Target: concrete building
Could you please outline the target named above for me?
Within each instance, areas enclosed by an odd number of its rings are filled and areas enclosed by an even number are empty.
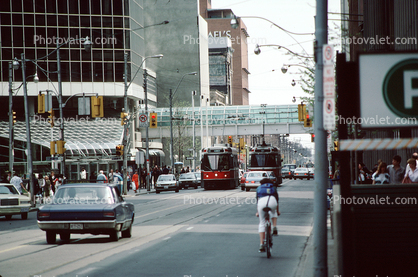
[[[233,50],[232,85],[230,96],[230,105],[249,105],[249,99],[248,94],[250,93],[248,79],[249,74],[247,37],[249,37],[244,22],[240,19],[238,19],[239,27],[235,29],[231,27],[231,19],[236,17],[231,9],[212,9],[210,0],[200,0],[200,14],[207,20],[209,38],[215,40],[222,37],[228,37],[231,41],[231,45]]]

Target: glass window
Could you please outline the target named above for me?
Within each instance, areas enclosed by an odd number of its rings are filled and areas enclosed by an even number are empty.
[[[112,17],[104,17],[102,18],[103,22],[103,27],[107,27],[112,28]]]
[[[47,15],[47,23],[48,23],[47,25],[51,27],[54,26],[58,25],[57,24],[57,16],[55,15]]]
[[[101,17],[96,16],[92,16],[91,18],[92,24],[91,22],[92,27],[101,27]]]
[[[45,16],[43,15],[37,15],[35,16],[36,20],[36,25],[39,26],[45,26]]]
[[[25,47],[35,47],[35,45],[34,40],[35,40],[34,36],[35,32],[35,28],[33,27],[25,27]],[[36,56],[31,56],[34,57]]]
[[[0,11],[10,12],[10,1],[2,1],[1,5],[0,6]]]
[[[12,46],[11,33],[11,28],[10,26],[4,27],[6,26],[2,26],[1,29],[1,35],[2,47],[8,46],[10,47]]]
[[[58,0],[58,13],[67,13],[67,1],[62,0]]]
[[[102,58],[102,50],[93,50],[93,60],[96,61],[100,61],[104,60]]]
[[[123,7],[122,0],[113,0],[113,14],[116,15],[122,15]]]
[[[32,14],[25,14],[24,17],[24,25],[34,25],[34,15]]]
[[[78,2],[80,1],[68,1],[69,9],[69,13],[72,14],[79,14],[78,6]]]
[[[23,17],[22,19],[23,15],[21,14],[13,14],[12,17],[13,25],[23,25]]]
[[[15,0],[13,1],[12,2],[12,11],[15,12],[22,12],[22,4],[21,0]],[[3,0],[2,2],[4,2]]]
[[[61,61],[68,61],[69,59],[69,51],[70,51],[69,49],[61,48],[60,51],[60,57]]]
[[[103,82],[103,67],[101,62],[96,62],[98,63],[93,63],[93,67],[94,81],[97,82]]]
[[[90,8],[89,0],[83,0],[81,5],[80,6],[80,14],[88,14],[90,13],[89,6]]]
[[[104,61],[113,61],[113,51],[111,50],[105,50],[104,53]]]
[[[66,28],[59,28],[58,31],[58,36],[64,39],[67,39],[68,37],[68,29]]]
[[[103,1],[97,0],[91,0],[91,14],[95,14],[100,15],[101,13],[100,14],[100,10],[101,2]]]
[[[11,15],[8,13],[1,13],[0,16],[0,20],[1,26],[7,25],[11,25]]]
[[[80,22],[81,26],[86,27],[90,27],[90,17],[88,16],[81,16],[80,18]]]
[[[78,27],[79,25],[79,16],[69,16],[69,26]]]
[[[81,58],[80,53],[80,49],[73,49],[69,50],[71,51],[71,60],[74,61],[79,61],[81,59],[80,56]]]
[[[123,28],[123,17],[113,17],[114,27],[115,28]]]
[[[55,27],[53,28],[47,28],[47,37],[51,39],[53,39],[55,37],[56,39],[57,35],[57,28]],[[52,40],[52,44],[56,44],[56,40],[55,38],[53,42]],[[59,43],[61,42],[59,41],[58,41]],[[51,45],[50,45],[51,47],[53,46]]]
[[[47,1],[46,10],[47,8],[47,13],[51,13],[56,14],[57,10],[56,12],[56,1]]]
[[[45,1],[43,0],[34,0],[35,2],[35,12],[38,13],[45,13]]]
[[[66,15],[59,15],[58,18],[58,26],[68,26],[69,24],[68,16]]]
[[[81,80],[81,76],[80,71],[81,73],[80,67],[80,63],[78,62],[71,62],[71,73],[70,71],[71,77],[71,81],[74,82],[80,82]]]
[[[102,15],[112,15],[112,11],[111,11],[112,9],[111,0],[102,0]]]
[[[23,27],[13,27],[13,47],[23,47]]]
[[[124,64],[122,63],[115,63],[115,82],[123,82],[124,80],[123,81]]]
[[[92,80],[91,67],[91,63],[89,62],[83,62],[82,65],[82,81],[85,82],[91,82]]]
[[[70,81],[69,66],[69,62],[61,62],[61,74],[62,82],[68,82]]]
[[[2,47],[1,49],[2,59],[3,60],[11,60],[15,57],[12,56],[12,50],[9,48]],[[3,67],[3,70],[7,72],[9,71],[5,70],[5,69],[9,67]]]
[[[107,82],[113,82],[113,64],[111,63],[104,63],[104,81]]]

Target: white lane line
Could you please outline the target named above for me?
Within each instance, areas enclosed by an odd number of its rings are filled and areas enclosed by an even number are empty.
[[[195,227],[189,227],[185,230],[190,230],[194,228]]]

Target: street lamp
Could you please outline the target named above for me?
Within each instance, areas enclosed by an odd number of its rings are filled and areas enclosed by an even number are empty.
[[[314,57],[312,56],[305,56],[294,52],[286,47],[276,44],[270,44],[262,45],[256,44],[254,51],[255,54],[258,55],[261,53],[261,47],[277,47],[279,49],[283,48],[292,54],[299,57],[304,58],[311,59]]]
[[[34,199],[33,168],[31,144],[31,137],[29,115],[28,99],[27,95],[26,72],[26,62],[32,62],[35,66],[40,68],[44,72],[48,72],[41,68],[37,63],[38,60],[43,60],[51,55],[56,52],[57,56],[57,69],[56,73],[58,74],[58,97],[60,112],[60,140],[64,142],[64,124],[62,108],[62,88],[61,73],[60,52],[60,48],[66,44],[81,40],[85,40],[83,44],[87,52],[90,49],[92,44],[88,37],[85,38],[73,39],[68,40],[57,46],[55,50],[45,56],[35,60],[26,59],[24,53],[21,54],[21,62],[24,96],[25,118],[26,125],[27,147],[27,157],[29,181],[31,197],[31,205],[33,206],[35,202]],[[61,163],[61,174],[65,175],[65,156],[63,153],[63,159]],[[15,59],[13,62],[13,68],[18,70],[19,66],[19,60]],[[39,79],[35,73],[34,80],[36,83]]]
[[[197,75],[197,72],[191,72],[189,73],[185,73],[181,78],[177,86],[174,91],[175,92],[172,92],[171,88],[169,92],[170,116],[170,134],[171,138],[170,153],[171,167],[174,174],[174,169],[173,150],[174,146],[173,137],[173,127],[172,122],[173,118],[172,111],[172,100],[176,93],[182,81],[186,75]]]
[[[133,77],[128,84],[127,75],[128,77],[128,53],[124,53],[124,112],[127,113],[129,112],[129,108],[127,98],[128,90],[137,75],[147,59],[152,58],[156,58],[160,59],[163,58],[163,54],[161,54],[145,57],[139,66],[136,72]],[[130,149],[130,140],[128,141],[127,133],[129,126],[131,120],[128,120],[128,123],[124,125],[123,139],[122,143],[124,147],[123,156],[123,192],[125,194],[127,194],[127,153]],[[147,186],[147,190],[149,191],[149,180],[148,176],[149,172],[149,149],[148,124],[146,127],[146,152],[147,174],[146,182]],[[143,83],[145,106],[145,112],[148,116],[148,108],[147,85],[147,71],[148,70],[144,69],[143,78]],[[133,120],[133,117],[129,118]]]
[[[283,64],[282,68],[281,69],[282,73],[285,74],[286,74],[289,68],[289,67],[293,66],[297,66],[302,67],[308,70],[313,73],[314,70],[313,69],[301,64]]]

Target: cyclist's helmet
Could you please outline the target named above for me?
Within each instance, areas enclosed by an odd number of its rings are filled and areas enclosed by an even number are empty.
[[[273,181],[271,179],[267,178],[263,178],[260,182],[262,184],[270,183],[273,184]]]

